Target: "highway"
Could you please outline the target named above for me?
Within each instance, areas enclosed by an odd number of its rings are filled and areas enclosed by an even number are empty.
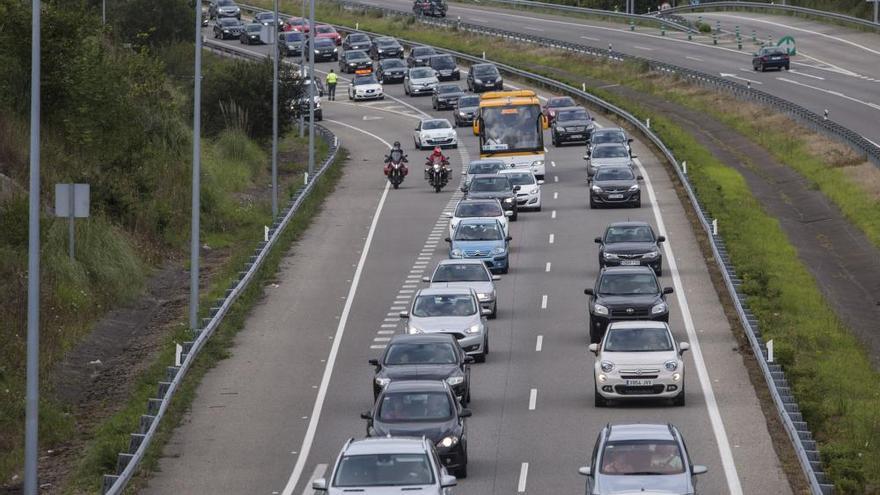
[[[830,118],[880,144],[880,66],[880,38],[870,34],[832,36],[852,42],[844,43],[816,33],[848,31],[844,28],[829,28],[817,22],[793,18],[785,18],[776,24],[790,23],[802,30],[793,30],[765,22],[763,18],[748,22],[730,17],[739,13],[695,14],[709,18],[722,20],[722,31],[732,32],[739,22],[744,39],[743,49],[739,50],[729,34],[726,41],[714,46],[709,36],[697,36],[690,42],[684,33],[670,31],[663,37],[657,28],[638,28],[632,32],[626,24],[601,22],[592,20],[501,8],[450,3],[447,18],[460,18],[464,22],[602,48],[612,46],[614,50],[733,79],[744,84],[750,80],[753,87],[793,102],[821,115],[828,108]],[[771,34],[775,43],[783,33],[791,34],[803,49],[793,60],[792,71],[758,73],[752,70],[751,61],[753,49],[750,29],[754,24],[760,38],[765,40]],[[367,4],[411,12],[411,0],[362,0]]]
[[[469,475],[456,489],[456,494],[582,493],[584,481],[576,469],[587,462],[599,429],[608,422],[672,422],[682,430],[694,462],[710,466],[697,483],[703,493],[791,493],[734,338],[709,277],[705,261],[666,170],[641,142],[633,143],[646,181],[641,209],[588,210],[582,145],[549,149],[543,212],[524,213],[512,225],[511,271],[498,282],[499,318],[490,322],[490,354],[486,363],[472,366],[474,416],[469,419]],[[397,315],[435,264],[445,257],[446,213],[461,196],[453,186],[436,195],[421,178],[421,162],[428,152],[412,150],[412,130],[419,118],[444,112],[431,112],[430,98],[406,98],[400,85],[387,85],[384,102],[349,103],[344,80],[334,102],[323,101],[325,123],[351,154],[344,177],[310,227],[282,263],[281,271],[238,335],[230,356],[207,374],[182,425],[176,429],[144,494],[188,493],[311,494],[310,480],[328,472],[346,438],[364,436],[365,425],[358,415],[372,406],[370,358],[377,357],[391,333],[403,331]],[[593,407],[592,354],[588,353],[584,288],[592,285],[597,273],[597,245],[592,241],[612,220],[649,220],[666,239],[664,286],[673,286],[670,322],[677,340],[690,342],[693,350],[686,354],[687,407],[679,408],[660,403],[597,408]],[[381,158],[393,140],[400,140],[409,154],[411,173],[398,191],[389,188],[381,172]],[[460,148],[448,152],[455,170],[476,156],[476,140],[468,128],[458,130]],[[336,67],[336,63],[317,64],[322,72]],[[264,53],[267,47],[248,47]]]

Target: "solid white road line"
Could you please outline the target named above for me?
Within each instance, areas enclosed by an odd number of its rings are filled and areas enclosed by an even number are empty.
[[[538,335],[536,341],[536,346],[535,350],[536,352],[540,352],[542,351],[543,337],[542,335]]]
[[[548,297],[545,293],[543,296],[542,294],[541,305],[541,309],[546,309],[547,307]]]
[[[650,51],[654,51],[654,48],[650,48],[638,45],[632,45],[634,49],[635,48],[641,50]]]
[[[528,470],[529,464],[525,462],[521,464],[521,468],[518,482],[517,493],[525,493],[526,489],[527,481]]]
[[[310,477],[309,478],[310,481],[323,477],[328,465],[323,463],[321,464],[317,464]],[[312,488],[310,482],[308,482],[301,495],[313,495],[316,493]]]
[[[698,57],[688,56],[687,56],[684,58],[691,60],[699,62],[704,62],[704,60]]]
[[[377,207],[374,213],[363,249],[355,271],[324,370],[318,392],[296,463],[281,495],[292,495],[295,488],[301,476],[310,451],[313,444],[318,424],[326,398],[335,363],[344,334],[352,306],[377,225],[389,191],[390,183],[386,182]],[[370,136],[381,142],[389,149],[392,145],[377,135],[342,122],[326,119],[327,122],[343,126]]]
[[[597,38],[586,36],[580,36],[581,39],[584,39],[592,41],[602,41],[598,38]]]
[[[529,410],[535,410],[536,406],[537,394],[537,389],[533,388],[530,390],[529,405]]]
[[[794,69],[790,69],[788,72],[792,74],[800,75],[801,76],[813,78],[819,80],[825,80],[825,78],[818,76],[810,74],[804,73]]]
[[[663,247],[673,281],[675,296],[681,309],[685,327],[689,338],[693,358],[705,401],[710,421],[717,444],[727,482],[728,492],[732,495],[742,495],[742,489],[730,445],[708,373],[689,307],[687,298],[677,266],[676,259],[672,251],[672,242],[666,241]],[[634,161],[640,170],[646,185],[651,206],[659,232],[666,232],[665,224],[649,177],[640,160],[636,158]]]
[[[876,110],[880,110],[880,105],[871,102],[867,102],[853,97],[848,96],[840,92],[826,89],[806,84],[782,77],[775,78],[780,81],[786,82],[832,95],[858,103],[867,106]]]

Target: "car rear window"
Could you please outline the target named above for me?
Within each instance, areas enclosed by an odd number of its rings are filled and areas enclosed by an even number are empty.
[[[434,282],[483,282],[492,280],[486,270],[485,266],[472,263],[462,263],[460,264],[445,264],[438,266],[431,281]]]
[[[629,152],[625,147],[621,146],[605,146],[601,147],[597,147],[592,154],[592,158],[624,158],[629,156]]]

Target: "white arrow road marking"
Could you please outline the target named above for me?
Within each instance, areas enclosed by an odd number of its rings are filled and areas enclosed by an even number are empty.
[[[720,73],[721,78],[722,77],[727,77],[744,81],[747,81],[751,83],[760,85],[763,84],[763,83],[746,78],[741,77],[735,74],[725,73]]]
[[[364,115],[363,118],[364,121],[370,121],[379,120],[383,119],[383,117],[377,116]]]

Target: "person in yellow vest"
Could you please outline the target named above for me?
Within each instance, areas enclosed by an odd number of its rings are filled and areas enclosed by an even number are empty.
[[[335,73],[333,69],[332,68],[326,77],[326,82],[328,86],[328,100],[335,101],[335,94],[338,76]]]

